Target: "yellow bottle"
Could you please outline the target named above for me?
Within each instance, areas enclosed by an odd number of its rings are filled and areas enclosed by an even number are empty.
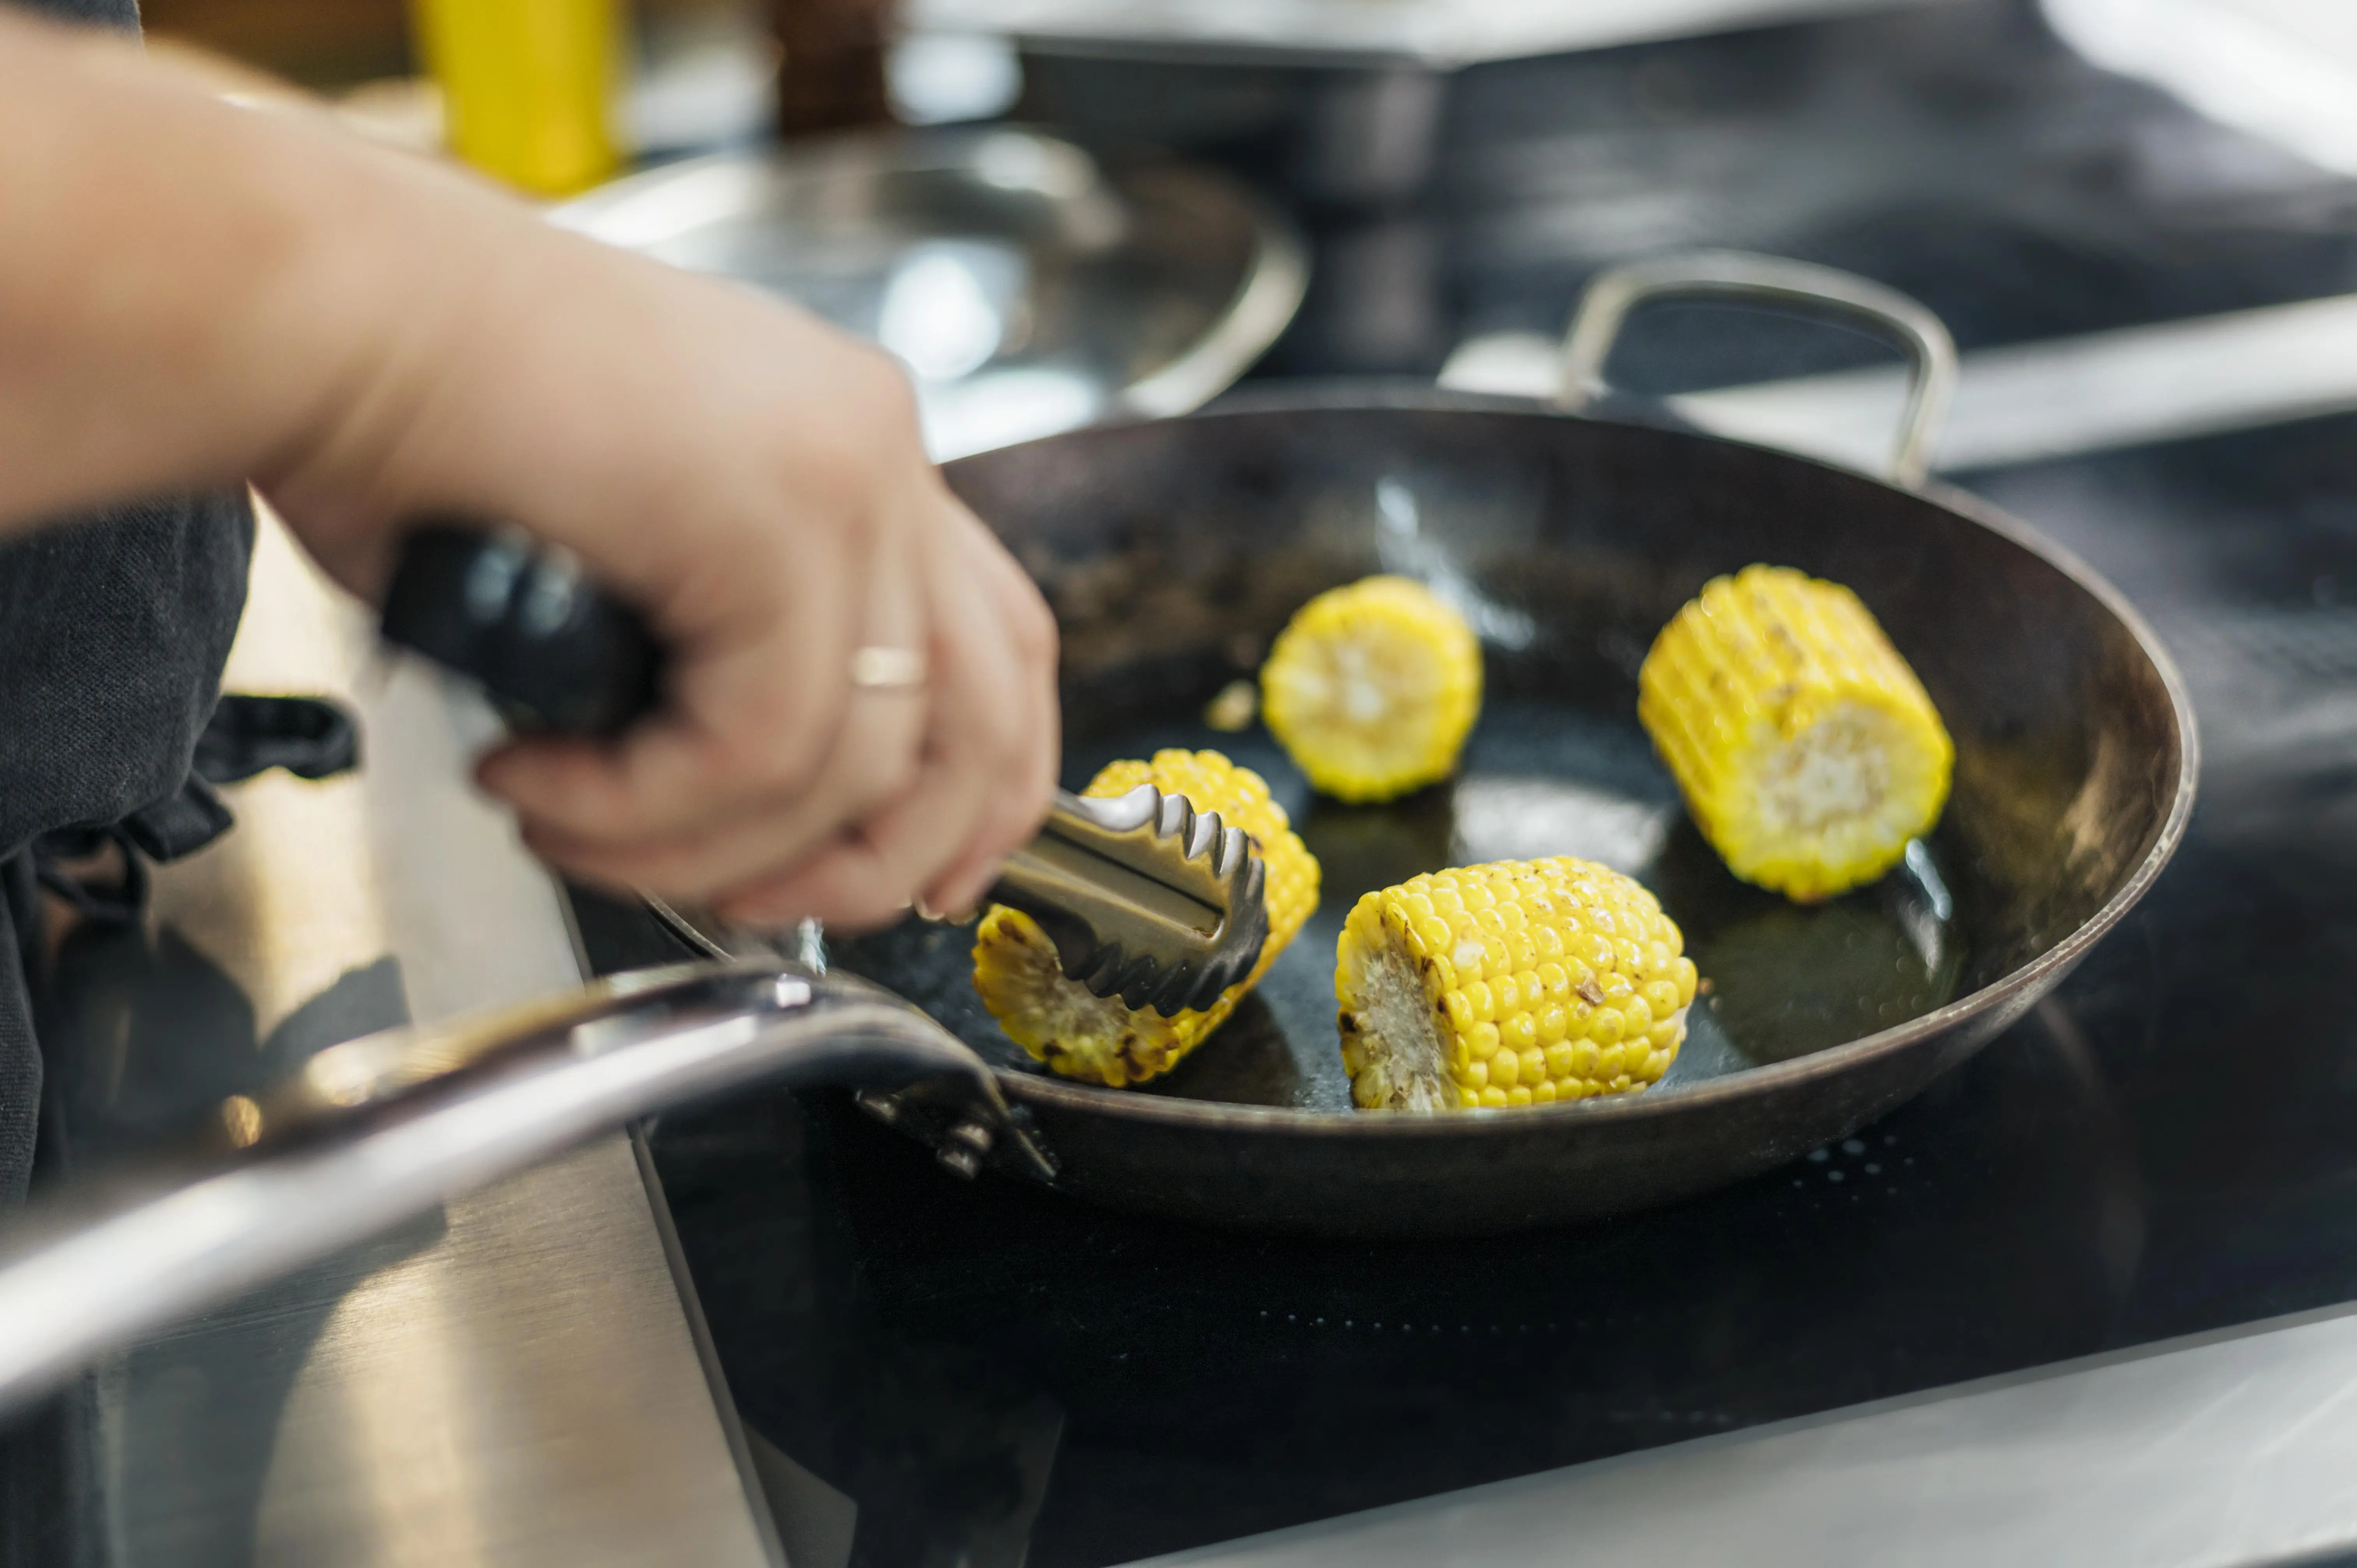
[[[443,92],[447,145],[468,164],[532,194],[554,198],[578,192],[612,176],[619,161],[613,124],[613,104],[620,59],[621,0],[413,0],[413,16],[421,54]]]

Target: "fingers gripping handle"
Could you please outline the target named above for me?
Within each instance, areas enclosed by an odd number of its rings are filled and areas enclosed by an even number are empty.
[[[594,736],[615,736],[660,705],[663,652],[640,616],[596,589],[568,553],[541,546],[519,531],[439,522],[414,530],[405,539],[383,607],[381,628],[386,640],[412,650],[477,682],[518,728]]]
[[[1013,854],[990,897],[1030,913],[1052,935],[1069,973],[1100,995],[1120,994],[1132,1007],[1152,1004],[1164,1014],[1209,1006],[1255,963],[1266,934],[1261,866],[1242,833],[1150,789],[1122,802],[1084,801],[1062,793],[1040,835]],[[600,592],[567,553],[542,547],[522,532],[443,522],[415,529],[405,541],[382,612],[382,636],[477,682],[515,725],[530,731],[613,736],[660,704],[664,652],[640,615]]]

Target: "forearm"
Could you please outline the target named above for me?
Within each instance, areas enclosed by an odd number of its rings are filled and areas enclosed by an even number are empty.
[[[0,531],[23,526],[78,505],[176,488],[236,483],[269,466],[366,390],[390,352],[400,310],[423,306],[430,280],[368,267],[365,252],[401,208],[402,161],[296,116],[238,110],[122,43],[29,22],[0,6]]]
[[[365,145],[303,115],[239,111],[134,52],[12,20],[0,0],[0,530],[112,498],[250,478],[331,575],[363,596],[380,590],[404,526],[437,514],[506,521],[573,551],[588,575],[646,614],[671,650],[662,714],[607,746],[521,739],[486,763],[482,781],[517,807],[528,841],[578,875],[795,919],[881,921],[917,897],[952,908],[977,897],[994,860],[1031,831],[1056,770],[1053,627],[1034,589],[926,460],[906,377],[879,352],[740,284],[695,276],[553,228],[527,208],[441,166]],[[914,650],[934,672],[920,692],[860,693],[849,682],[859,649]]]

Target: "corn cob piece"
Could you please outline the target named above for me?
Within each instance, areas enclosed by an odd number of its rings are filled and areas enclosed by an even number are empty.
[[[1954,748],[1926,692],[1870,613],[1849,589],[1787,568],[1755,565],[1712,581],[1662,630],[1641,669],[1639,715],[1680,787],[1699,830],[1738,877],[1809,904],[1881,876],[1938,820],[1948,793]]]
[[[1275,640],[1261,672],[1263,714],[1269,728],[1317,789],[1341,800],[1363,803],[1388,800],[1444,779],[1452,771],[1480,707],[1482,671],[1478,641],[1460,616],[1417,582],[1398,576],[1376,576],[1319,595],[1299,609]]]
[[[974,952],[975,989],[1001,1027],[1033,1057],[1060,1075],[1121,1087],[1166,1073],[1212,1032],[1274,963],[1318,905],[1319,869],[1259,775],[1215,751],[1192,751],[1163,749],[1149,761],[1118,760],[1103,769],[1082,793],[1099,797],[1121,796],[1143,782],[1185,797],[1198,811],[1213,811],[1248,834],[1266,865],[1265,894],[1269,929],[1261,956],[1252,972],[1207,1010],[1186,1010],[1168,1018],[1150,1008],[1131,1010],[1117,997],[1098,997],[1063,975],[1055,946],[1031,918],[1006,907],[992,906],[980,923]]]
[[[1348,918],[1339,945],[1336,982],[1343,1058],[1360,1109],[1430,1112],[1456,1109],[1523,1107],[1642,1090],[1658,1080],[1676,1058],[1698,981],[1679,931],[1650,892],[1617,872],[1568,856],[1428,873],[1361,898]]]

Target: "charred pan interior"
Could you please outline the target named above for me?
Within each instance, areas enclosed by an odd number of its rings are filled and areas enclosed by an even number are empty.
[[[1060,1186],[1105,1202],[1255,1225],[1331,1230],[1500,1229],[1654,1204],[1769,1167],[1880,1115],[1975,1049],[2048,990],[2167,861],[2190,807],[2191,718],[2172,671],[2110,591],[2009,521],[1956,493],[1915,494],[1794,457],[1690,435],[1420,394],[1345,406],[1277,402],[1146,425],[1078,433],[951,464],[950,479],[1045,584],[1064,628],[1067,784],[1157,746],[1214,746],[1265,774],[1325,869],[1324,904],[1222,1033],[1150,1091],[1094,1090],[1034,1076],[971,997],[963,944],[906,930],[844,947],[842,961],[918,1002],[997,1063],[1065,1164]],[[1713,987],[1671,1072],[1646,1095],[1489,1115],[1352,1115],[1334,1026],[1333,938],[1359,894],[1439,866],[1555,854],[1601,861],[1653,888]],[[1805,911],[1733,879],[1694,832],[1635,718],[1636,671],[1655,633],[1707,579],[1763,561],[1854,587],[1927,686],[1957,746],[1953,799],[1940,827],[1882,881]],[[1377,570],[1414,575],[1452,600],[1482,637],[1490,697],[1455,780],[1381,808],[1317,800],[1265,734],[1219,735],[1201,722],[1203,704],[1257,663],[1291,611],[1313,594]]]

